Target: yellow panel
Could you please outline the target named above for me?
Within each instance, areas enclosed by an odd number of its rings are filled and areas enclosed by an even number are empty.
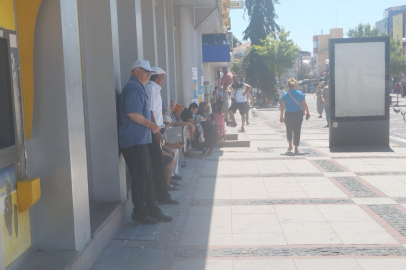
[[[38,178],[28,178],[17,182],[18,207],[18,212],[23,212],[27,210],[38,201],[41,195],[40,183],[40,179]]]
[[[16,0],[16,9],[18,30],[19,44],[20,61],[22,90],[24,107],[25,126],[26,140],[30,139],[32,127],[32,123],[34,100],[34,79],[33,64],[34,42],[35,25],[39,8],[41,4],[42,0]]]
[[[29,210],[18,214],[17,207],[17,194],[15,191],[10,194],[5,196],[7,197],[4,199],[10,202],[5,211],[1,214],[0,218],[0,222],[2,222],[2,229],[4,250],[5,262],[6,267],[10,265],[14,261],[24,252],[31,246],[31,240],[30,221]]]
[[[15,31],[15,24],[14,9],[14,5],[13,0],[0,0],[0,28],[2,28]]]
[[[403,13],[402,13],[393,17],[393,38],[398,41],[402,42],[403,36]]]

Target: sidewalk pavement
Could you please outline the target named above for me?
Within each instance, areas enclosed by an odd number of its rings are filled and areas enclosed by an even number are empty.
[[[259,109],[260,117],[250,119],[250,125],[246,127],[246,134],[251,140],[251,148],[232,148],[216,149],[212,155],[200,160],[192,158],[187,159],[187,167],[181,172],[185,176],[180,190],[172,192],[173,197],[182,201],[181,206],[162,206],[165,212],[174,217],[174,222],[159,224],[155,227],[139,226],[129,220],[112,241],[92,270],[127,270],[132,269],[155,270],[244,270],[248,269],[263,270],[345,270],[405,270],[406,264],[406,140],[393,142],[390,149],[363,149],[357,152],[330,152],[328,145],[328,130],[324,128],[325,119],[313,118],[303,124],[301,147],[302,154],[297,155],[286,153],[287,145],[284,125],[279,123],[279,113],[277,108]]]

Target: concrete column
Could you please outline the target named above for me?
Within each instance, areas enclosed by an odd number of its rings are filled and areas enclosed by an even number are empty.
[[[126,186],[125,179],[121,184],[118,169],[119,169],[117,127],[113,48],[112,37],[110,0],[80,0],[80,18],[82,49],[83,86],[85,102],[85,113],[88,165],[89,182],[91,183],[91,196],[94,201],[120,201],[124,199],[126,194]],[[97,5],[97,9],[93,8]]]
[[[185,104],[183,102],[182,89],[181,91],[182,85],[180,67],[180,45],[179,22],[178,13],[179,15],[178,8],[173,7],[173,14],[174,14],[173,18],[174,22],[174,33],[175,61],[176,78],[177,86],[176,90],[177,94],[177,103],[181,104]]]
[[[143,55],[144,59],[149,61],[152,66],[156,66],[158,63],[157,45],[156,24],[156,11],[155,2],[157,1],[151,0],[141,0],[142,22],[142,29]]]
[[[203,67],[202,69],[203,64],[202,47],[202,32],[200,24],[195,30],[196,41],[195,45],[196,59],[198,71],[198,93],[200,96],[201,92],[201,85],[203,82],[201,81],[201,77],[203,73]],[[202,101],[204,101],[204,93],[202,96]]]
[[[170,99],[177,100],[177,72],[175,60],[177,56],[176,55],[175,45],[174,22],[174,15],[173,0],[166,0],[167,10],[167,39],[168,51],[167,56],[168,72],[167,76],[168,80],[168,85],[170,85]]]
[[[182,101],[185,106],[189,105],[194,97],[194,89],[192,77],[192,67],[198,67],[195,50],[196,46],[196,35],[194,27],[193,14],[191,7],[179,6],[177,16],[178,20],[179,36],[179,41],[180,61],[180,77],[181,81]]]
[[[122,81],[123,77],[121,71],[120,48],[119,34],[118,23],[118,17],[117,0],[110,0],[111,16],[112,39],[113,57],[114,66],[115,86],[115,94],[117,100],[123,86],[123,82]],[[123,158],[122,153],[119,158],[119,169],[118,167],[119,175],[121,201],[125,201],[127,193],[126,176],[126,166],[124,158]],[[128,73],[123,73],[126,75]]]
[[[44,0],[40,8],[36,25],[34,52],[34,103],[33,126],[31,139],[26,142],[28,177],[35,176],[41,178],[41,198],[38,203],[31,208],[31,213],[33,245],[41,250],[81,250],[90,239],[89,197],[88,190],[84,111],[82,83],[80,44],[78,18],[78,2],[69,0]]]
[[[157,0],[158,5],[156,11],[156,29],[157,37],[156,41],[157,45],[157,53],[159,61],[158,60],[157,66],[161,67],[167,72],[166,77],[161,93],[163,102],[169,105],[170,99],[170,79],[171,81],[170,73],[173,72],[169,69],[168,60],[168,53],[167,30],[167,9],[166,0]]]
[[[131,71],[130,69],[132,65],[138,57],[142,58],[143,53],[142,48],[143,47],[138,45],[140,40],[142,46],[142,40],[138,38],[138,34],[142,34],[141,21],[139,24],[136,15],[138,10],[141,15],[140,7],[136,8],[136,2],[141,0],[115,0],[117,7],[117,13],[118,35],[120,70],[121,83],[120,92],[122,88],[128,81],[131,75]]]

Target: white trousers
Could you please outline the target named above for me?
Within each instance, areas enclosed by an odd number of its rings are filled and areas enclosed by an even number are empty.
[[[179,172],[178,173],[179,161],[179,149],[175,149],[171,150],[175,153],[174,160],[175,158],[175,165],[171,176],[174,176],[178,174]]]

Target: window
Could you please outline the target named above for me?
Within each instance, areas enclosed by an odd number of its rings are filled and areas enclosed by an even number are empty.
[[[10,68],[8,44],[8,40],[0,37],[0,150],[15,145],[15,133],[14,126],[13,107],[12,92],[10,76]]]

